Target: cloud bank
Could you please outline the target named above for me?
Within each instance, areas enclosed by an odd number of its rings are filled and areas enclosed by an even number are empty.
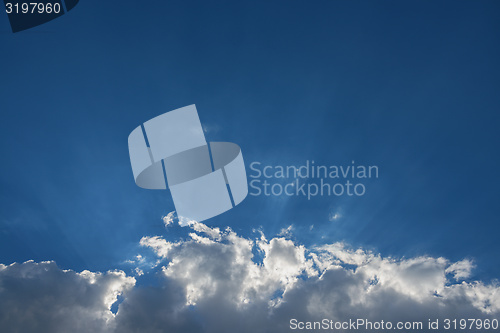
[[[0,332],[111,332],[115,330],[115,315],[110,311],[112,304],[116,301],[118,296],[130,290],[135,284],[135,278],[126,276],[122,271],[112,271],[105,273],[95,273],[88,271],[83,271],[79,273],[69,270],[62,270],[53,262],[46,262],[36,263],[31,260],[21,264],[0,265]]]
[[[0,265],[0,327],[7,332],[271,332],[290,332],[290,319],[309,323],[326,319],[340,322],[359,319],[390,322],[411,321],[424,322],[424,332],[429,319],[500,318],[500,287],[497,282],[489,283],[469,280],[474,264],[468,259],[453,263],[446,259],[427,256],[411,258],[389,258],[361,249],[351,249],[343,243],[328,244],[310,248],[297,244],[289,238],[290,233],[269,239],[262,233],[254,239],[239,236],[229,228],[222,231],[194,221],[181,221],[192,230],[188,239],[171,242],[159,236],[141,238],[140,245],[153,251],[158,258],[153,258],[159,269],[157,286],[141,285],[132,277],[120,271],[101,273],[61,270],[52,262]],[[119,294],[123,300],[115,315],[111,309]],[[171,216],[165,220],[166,226],[174,224]]]

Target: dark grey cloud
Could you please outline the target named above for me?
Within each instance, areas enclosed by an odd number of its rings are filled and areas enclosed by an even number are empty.
[[[53,262],[45,262],[37,263],[29,261],[21,264],[0,265],[0,332],[109,332],[114,330],[114,316],[110,309],[111,305],[115,302],[118,294],[125,293],[133,287],[136,279],[127,276],[122,272],[95,273],[87,271],[79,273],[69,270],[62,270]]]

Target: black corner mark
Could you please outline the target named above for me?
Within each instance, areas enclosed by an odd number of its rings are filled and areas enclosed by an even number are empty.
[[[62,0],[65,2],[66,6],[66,10],[68,11],[72,9],[76,6],[79,1],[80,0]]]
[[[66,12],[74,8],[78,4],[79,0],[4,0],[5,10],[9,18],[10,23],[13,33],[32,28],[45,23],[61,16]]]

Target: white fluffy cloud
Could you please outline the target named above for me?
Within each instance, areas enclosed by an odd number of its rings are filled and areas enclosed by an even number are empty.
[[[350,249],[343,243],[328,244],[309,249],[295,243],[285,237],[276,237],[269,240],[263,235],[255,239],[249,239],[239,236],[229,228],[222,232],[218,229],[187,223],[196,232],[190,233],[191,239],[176,243],[168,243],[160,237],[143,238],[140,243],[151,248],[166,261],[162,271],[163,278],[181,289],[183,302],[178,305],[186,310],[193,309],[204,318],[203,325],[206,331],[271,331],[276,332],[289,330],[289,319],[294,318],[305,321],[319,320],[326,318],[338,321],[361,318],[372,320],[398,321],[402,320],[423,321],[438,318],[491,318],[500,314],[500,288],[496,283],[467,282],[474,264],[468,259],[453,263],[444,258],[425,256],[405,259],[389,258],[360,249]],[[254,253],[259,253],[263,260],[254,259]]]
[[[170,242],[159,236],[142,238],[140,244],[153,250],[159,261],[159,286],[134,285],[135,280],[121,272],[98,273],[65,271],[58,269],[54,263],[0,265],[0,327],[21,328],[21,332],[89,332],[288,332],[290,319],[295,318],[300,321],[317,321],[325,318],[337,321],[362,318],[374,321],[424,321],[439,318],[494,318],[500,316],[500,289],[498,285],[469,280],[474,264],[468,259],[453,263],[446,259],[426,256],[405,259],[389,258],[361,249],[351,249],[343,243],[328,244],[309,249],[295,243],[287,237],[266,238],[264,233],[253,239],[239,236],[229,228],[222,231],[194,221],[181,221],[192,230],[189,239]],[[120,292],[124,299],[115,317],[109,309]]]

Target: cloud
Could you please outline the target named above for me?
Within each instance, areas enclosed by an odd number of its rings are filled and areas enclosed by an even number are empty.
[[[168,242],[164,239],[159,236],[156,236],[152,237],[143,237],[140,241],[140,245],[149,247],[153,249],[157,255],[164,258],[167,257],[168,252],[172,249],[174,244],[170,242]]]
[[[464,260],[454,263],[447,268],[445,272],[446,273],[453,274],[455,279],[456,280],[465,279],[470,277],[471,273],[472,270],[475,266],[472,261],[468,259],[464,259]]]
[[[351,249],[344,243],[328,244],[309,249],[288,239],[277,237],[267,240],[265,235],[253,240],[239,236],[229,228],[222,233],[217,230],[219,241],[191,232],[191,239],[178,243],[168,250],[167,261],[162,273],[167,280],[175,282],[184,292],[186,309],[192,306],[200,313],[205,314],[207,331],[227,331],[236,330],[246,332],[270,330],[274,332],[288,331],[290,318],[305,320],[321,320],[326,317],[335,321],[362,318],[373,320],[406,320],[425,321],[437,318],[489,318],[500,313],[500,289],[497,283],[470,282],[462,281],[470,276],[473,265],[468,259],[453,263],[442,257],[423,256],[412,258],[391,258],[360,249]],[[254,256],[255,252],[261,253],[263,260],[259,263]],[[248,329],[244,325],[247,321],[251,323]],[[449,280],[448,275],[453,275],[454,281]],[[164,250],[156,250],[159,255]]]
[[[77,272],[58,268],[54,262],[45,262],[37,263],[29,261],[21,264],[0,265],[0,331],[5,332],[110,332],[114,330],[115,316],[111,310],[111,306],[117,299],[118,295],[125,295],[135,284],[135,278],[126,276],[122,271],[110,271],[106,273],[94,273],[89,271]]]
[[[422,256],[411,258],[392,258],[361,249],[353,249],[342,243],[326,244],[309,248],[280,236],[269,239],[261,232],[254,238],[242,237],[229,228],[222,230],[194,222],[185,224],[191,229],[188,239],[171,242],[159,236],[141,238],[140,245],[154,251],[160,261],[157,271],[144,274],[157,274],[157,286],[136,284],[134,279],[121,272],[94,273],[86,271],[79,273],[61,270],[53,263],[0,265],[0,327],[21,327],[23,332],[49,331],[54,332],[165,332],[290,332],[289,320],[307,321],[363,319],[374,321],[422,321],[425,325],[428,319],[492,318],[500,314],[500,286],[495,282],[467,281],[474,266],[470,260],[455,262],[440,257]],[[120,292],[123,299],[115,316],[109,309]]]
[[[167,214],[167,215],[162,217],[162,219],[164,223],[165,227],[167,227],[172,224],[174,223],[175,218],[174,213],[175,215],[175,211],[173,211]]]
[[[289,237],[291,237],[293,229],[294,229],[293,225],[291,225],[286,228],[282,228],[279,233],[278,236]]]

